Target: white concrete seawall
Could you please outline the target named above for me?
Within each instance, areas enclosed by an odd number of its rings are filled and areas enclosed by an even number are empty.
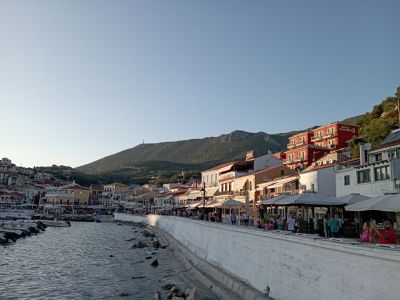
[[[307,239],[295,236],[288,236],[256,230],[177,217],[150,215],[144,217],[117,213],[114,220],[125,221],[144,222],[157,227],[167,232],[197,256],[235,276],[261,292],[270,291],[269,295],[275,299],[347,299],[351,300],[364,299],[400,299],[400,285],[398,281],[400,277],[400,252],[383,249],[369,248],[353,245],[336,244],[328,241]]]

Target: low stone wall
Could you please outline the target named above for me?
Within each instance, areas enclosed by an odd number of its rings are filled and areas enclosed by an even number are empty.
[[[175,217],[151,215],[144,217],[122,214],[115,214],[115,220],[126,221],[145,222],[151,225],[156,226],[166,231],[198,257],[203,259],[244,281],[260,292],[268,293],[273,299],[347,299],[351,300],[380,299],[400,299],[400,285],[398,281],[400,270],[400,252],[381,249],[333,243],[328,241],[308,239],[302,237],[281,235],[264,231]]]

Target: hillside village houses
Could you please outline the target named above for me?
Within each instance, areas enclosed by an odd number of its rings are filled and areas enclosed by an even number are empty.
[[[400,129],[394,131],[388,136],[384,140],[378,148],[372,150],[370,144],[360,145],[360,158],[338,166],[336,173],[336,193],[338,197],[352,193],[357,193],[371,197],[378,196],[396,191],[400,189]]]
[[[368,196],[377,196],[400,188],[400,131],[395,131],[385,139],[379,147],[372,149],[368,144],[360,146],[362,156],[358,159],[351,159],[351,153],[348,146],[349,141],[357,137],[359,132],[358,126],[344,124],[340,122],[336,122],[295,134],[289,138],[286,152],[270,153],[259,156],[253,151],[249,151],[243,160],[224,163],[203,171],[201,175],[201,182],[193,180],[187,184],[175,183],[166,184],[161,187],[149,184],[141,186],[137,185],[128,186],[119,182],[108,184],[95,184],[86,188],[74,182],[60,180],[49,174],[33,169],[17,167],[7,158],[0,160],[0,204],[9,206],[27,203],[35,203],[39,205],[50,205],[64,209],[71,207],[107,207],[113,209],[129,210],[144,213],[171,210],[178,208],[186,209],[199,208],[218,208],[226,200],[233,199],[253,207],[254,214],[261,200],[275,197],[284,194],[297,194],[306,192],[313,192],[323,196],[340,196],[356,193]]]

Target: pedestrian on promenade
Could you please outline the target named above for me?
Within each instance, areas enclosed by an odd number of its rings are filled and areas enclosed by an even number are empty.
[[[246,211],[243,215],[243,221],[245,226],[248,226],[249,225],[249,221],[250,217],[248,213]]]
[[[372,229],[369,222],[365,222],[363,225],[363,230],[361,234],[360,235],[360,242],[373,243],[376,241],[376,234]]]
[[[230,214],[230,218],[232,225],[236,225],[236,216],[234,212],[232,210],[231,216]]]
[[[341,227],[341,223],[336,214],[329,220],[328,225],[329,227],[331,232],[331,236],[334,238],[338,237],[338,234]]]
[[[294,216],[290,215],[287,220],[287,230],[290,231],[295,232],[295,221]]]
[[[328,223],[329,222],[328,219],[328,215],[326,214],[324,215],[323,224],[323,229],[325,238],[327,238],[329,236],[328,232],[329,228]]]
[[[277,223],[277,229],[279,230],[283,230],[284,228],[284,222],[281,216],[278,216]]]
[[[384,228],[379,230],[376,226],[372,226],[372,230],[378,235],[378,244],[398,244],[398,240],[396,231],[394,230],[393,230],[391,222],[387,219],[384,223]]]

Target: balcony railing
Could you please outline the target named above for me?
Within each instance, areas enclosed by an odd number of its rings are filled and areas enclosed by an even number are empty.
[[[235,193],[232,191],[218,191],[213,195],[217,196],[226,195],[232,195]]]
[[[288,164],[300,162],[307,161],[307,159],[303,157],[298,158],[297,156],[297,158],[289,159],[285,160],[285,163]]]
[[[227,179],[231,178],[235,178],[236,176],[236,172],[232,171],[224,174],[220,174],[218,179],[221,181]]]
[[[307,144],[307,141],[303,140],[299,141],[294,142],[296,143],[289,143],[287,146],[288,149],[291,149],[297,147],[302,146]]]
[[[315,136],[311,138],[311,141],[314,142],[319,141],[323,139],[323,136]]]

